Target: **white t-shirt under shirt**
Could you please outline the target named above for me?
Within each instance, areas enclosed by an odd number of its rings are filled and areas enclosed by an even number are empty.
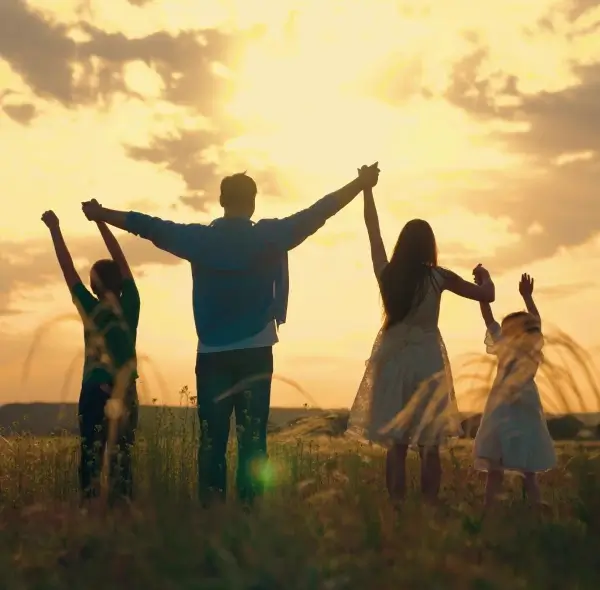
[[[267,347],[272,346],[278,342],[278,335],[277,322],[273,320],[261,331],[253,336],[227,345],[210,347],[204,344],[199,340],[197,352],[201,354],[253,348]]]

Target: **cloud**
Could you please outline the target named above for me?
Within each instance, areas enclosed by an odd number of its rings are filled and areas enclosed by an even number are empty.
[[[215,115],[220,102],[231,91],[232,81],[215,67],[216,62],[226,67],[235,57],[245,37],[241,34],[228,34],[216,30],[184,31],[174,35],[162,31],[139,38],[129,38],[121,33],[108,33],[82,20],[75,26],[51,20],[42,13],[29,8],[23,0],[5,0],[0,5],[0,54],[23,79],[39,97],[58,101],[66,106],[95,103],[109,99],[112,93],[129,91],[124,78],[124,67],[130,61],[141,60],[154,68],[165,82],[164,98],[174,103],[192,107],[208,116]]]
[[[566,49],[565,34],[577,45],[595,26],[589,16],[598,3],[574,0],[551,10],[533,9],[515,20],[519,45],[528,48],[522,60],[508,61],[498,40],[488,33],[493,23],[501,29],[508,24],[468,13],[464,28],[450,25],[440,3],[408,26],[415,27],[429,21],[431,35],[444,25],[438,45],[423,57],[420,37],[413,40],[418,52],[402,51],[410,46],[399,44],[403,62],[402,75],[390,76],[395,66],[393,50],[372,68],[388,81],[386,88],[376,85],[381,98],[400,106],[414,94],[438,99],[432,79],[447,81],[443,99],[489,129],[486,140],[524,163],[506,171],[471,172],[472,186],[459,185],[445,189],[456,204],[465,206],[475,214],[509,220],[510,234],[522,236],[489,249],[499,269],[553,254],[560,246],[576,244],[587,239],[598,225],[600,210],[594,206],[600,171],[600,67],[582,58],[577,66],[566,65],[573,56]],[[228,139],[244,131],[222,109],[234,92],[237,59],[248,41],[255,38],[256,31],[230,33],[218,29],[162,31],[134,38],[80,19],[65,23],[33,10],[23,0],[7,0],[0,5],[0,53],[40,98],[56,100],[68,107],[109,105],[115,96],[126,94],[144,99],[138,85],[132,85],[127,75],[133,63],[142,64],[159,78],[159,99],[201,114],[205,123],[185,126],[125,145],[128,158],[174,172],[186,183],[178,202],[196,211],[207,211],[209,201],[216,201],[220,176],[246,168],[257,179],[264,193],[283,194],[280,176],[268,167],[256,169]],[[40,108],[36,102],[18,101],[1,105],[6,114],[23,125],[31,122]],[[521,64],[534,57],[539,46],[544,49],[552,67],[538,69],[534,60],[529,67],[539,78],[537,85],[550,89],[534,93]],[[432,69],[432,60],[441,51],[451,50],[453,66],[444,62],[444,72]],[[558,82],[552,69],[569,72]],[[454,255],[461,257],[455,245],[450,245]],[[139,7],[147,3],[138,1],[129,3]]]
[[[7,60],[12,67],[39,96],[58,100],[64,104],[70,103],[72,98],[72,64],[76,56],[75,42],[68,37],[66,26],[47,22],[42,15],[30,10],[23,0],[4,0],[0,5],[0,56]]]
[[[165,167],[169,170],[178,174],[183,178],[187,188],[187,194],[179,196],[182,203],[194,209],[202,211],[206,210],[207,201],[214,199],[218,188],[218,181],[216,175],[216,161],[209,158],[207,152],[218,136],[209,131],[191,130],[179,130],[176,135],[154,138],[147,147],[135,146],[129,146],[126,151],[132,159],[148,161]]]
[[[36,117],[36,109],[34,105],[26,103],[21,104],[2,104],[3,111],[13,120],[23,125],[28,125]]]
[[[83,20],[73,24],[62,23],[28,7],[23,0],[7,0],[0,4],[0,55],[23,80],[37,98],[56,101],[69,108],[85,105],[109,106],[114,96],[123,94],[142,99],[136,85],[127,80],[133,63],[144,64],[161,78],[160,99],[202,115],[207,123],[206,129],[181,130],[178,135],[167,137],[157,136],[146,145],[129,146],[129,155],[134,159],[160,164],[177,173],[185,180],[188,189],[180,201],[196,210],[205,209],[205,195],[215,193],[215,162],[203,158],[203,149],[221,145],[233,132],[232,123],[223,115],[221,106],[233,93],[233,78],[228,75],[244,43],[254,32],[229,34],[214,29],[181,31],[175,35],[162,31],[138,38],[130,38],[119,32],[106,32]],[[22,124],[28,124],[36,114],[36,106],[22,101],[15,104],[1,104],[7,115]],[[13,88],[10,92],[18,98],[17,88]],[[145,2],[135,2],[135,6],[143,6]]]
[[[49,240],[30,240],[28,241],[0,241],[0,316],[17,314],[21,311],[11,306],[12,295],[21,290],[46,287],[62,279],[55,255]],[[127,234],[118,239],[132,268],[139,271],[140,267],[153,264],[172,265],[179,264],[181,260],[157,248],[148,241]],[[109,257],[101,238],[90,236],[69,240],[67,237],[67,244],[76,263],[84,260],[89,264],[96,260]],[[85,266],[79,263],[78,268],[83,280],[88,280],[84,274]]]
[[[569,62],[568,73],[561,84],[547,79],[548,88],[532,92],[524,76],[494,65],[492,48],[476,37],[471,40],[471,52],[454,66],[451,81],[445,93],[445,99],[489,127],[485,141],[518,158],[522,164],[501,172],[492,171],[484,172],[488,187],[464,190],[455,197],[472,211],[510,219],[512,229],[522,235],[522,241],[507,246],[494,253],[493,264],[503,269],[551,256],[561,248],[583,243],[595,233],[600,222],[600,210],[597,205],[597,188],[600,183],[600,44],[590,32],[590,26],[581,24],[592,8],[598,8],[597,2],[572,2],[561,5],[559,14],[570,24],[566,31],[553,23],[560,22],[555,12],[546,24],[545,39],[551,56],[554,42],[563,42],[566,34],[575,47],[578,42],[596,45],[595,61],[589,58],[590,49],[570,56],[566,50],[560,59]]]
[[[488,48],[482,45],[477,37],[471,41],[472,50],[453,65],[448,87],[443,95],[450,103],[468,111],[471,116],[482,118],[492,118],[502,109],[504,104],[513,102],[519,97],[516,87],[518,80],[516,76],[502,72],[495,72],[486,76],[481,76],[480,71],[490,58],[490,53]]]
[[[136,160],[149,161],[181,176],[187,187],[186,194],[180,196],[178,201],[194,210],[206,212],[210,205],[218,200],[220,182],[223,176],[239,172],[244,170],[256,180],[260,194],[281,195],[285,189],[279,181],[277,172],[268,165],[252,166],[253,162],[248,162],[244,157],[243,152],[239,152],[225,141],[225,136],[210,130],[196,129],[180,129],[166,137],[154,137],[148,146],[127,146],[127,155]]]
[[[536,294],[540,295],[549,299],[554,298],[564,298],[581,293],[582,291],[592,289],[596,287],[597,283],[589,281],[582,281],[578,282],[537,287],[536,288]]]
[[[598,4],[597,0],[569,0],[562,5],[566,7],[566,15],[571,22],[576,21],[583,16],[592,11],[598,9]],[[600,21],[595,25],[600,27]]]
[[[219,73],[215,63],[229,64],[239,48],[242,35],[236,36],[226,34],[216,30],[184,31],[176,35],[160,32],[137,39],[131,39],[120,33],[105,33],[88,24],[81,24],[81,30],[91,39],[78,45],[78,59],[84,66],[83,81],[87,80],[86,87],[92,87],[92,80],[98,80],[97,92],[104,93],[124,90],[124,66],[129,62],[140,60],[149,65],[162,77],[165,87],[162,98],[175,104],[191,107],[209,118],[220,114],[219,104],[227,98],[233,87],[231,79]],[[94,58],[99,59],[101,64],[99,71],[94,71]]]
[[[520,258],[529,260],[552,255],[562,246],[576,245],[585,242],[596,231],[600,221],[600,210],[597,206],[597,188],[600,184],[600,65],[587,73],[577,87],[558,92],[522,98],[522,106],[510,114],[529,125],[529,130],[519,133],[509,132],[495,133],[493,138],[504,143],[506,149],[522,155],[526,163],[521,170],[496,176],[496,186],[489,190],[465,195],[464,199],[470,209],[498,216],[507,216],[512,219],[516,230],[525,235],[517,250],[509,247],[499,254],[504,263]],[[527,232],[532,227],[543,227],[543,232]]]

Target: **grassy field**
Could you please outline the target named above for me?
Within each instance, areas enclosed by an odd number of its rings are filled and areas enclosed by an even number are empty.
[[[269,590],[324,589],[507,589],[598,589],[600,580],[600,448],[595,445],[560,444],[560,467],[543,478],[543,493],[550,508],[540,518],[521,500],[520,481],[510,481],[498,512],[481,522],[483,482],[470,468],[470,444],[464,441],[444,453],[445,471],[442,506],[434,509],[420,505],[418,497],[418,459],[411,457],[412,492],[400,512],[391,510],[383,487],[382,454],[338,439],[307,440],[278,434],[271,439],[271,469],[265,474],[270,490],[257,511],[246,515],[232,502],[222,508],[203,512],[195,502],[195,440],[186,425],[177,423],[166,413],[151,434],[139,442],[135,454],[137,500],[129,512],[84,515],[78,511],[76,485],[77,448],[75,438],[0,438],[0,590],[103,588]]]

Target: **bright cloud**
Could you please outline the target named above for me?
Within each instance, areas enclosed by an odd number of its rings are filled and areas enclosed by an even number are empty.
[[[378,160],[383,171],[376,194],[386,246],[391,249],[404,222],[413,217],[428,218],[437,234],[442,261],[468,276],[472,264],[484,259],[497,268],[498,314],[520,307],[515,281],[524,270],[536,276],[544,316],[593,348],[598,273],[600,212],[595,194],[600,181],[600,43],[597,32],[600,9],[592,7],[573,18],[573,2],[551,0],[474,2],[363,0],[209,1],[199,9],[196,0],[155,0],[139,6],[127,1],[31,0],[3,5],[0,16],[20,34],[0,38],[0,106],[0,183],[11,207],[0,220],[4,252],[0,252],[0,331],[13,339],[22,334],[21,351],[37,326],[52,317],[73,311],[56,268],[38,285],[22,280],[26,270],[50,264],[43,256],[49,246],[39,217],[46,208],[56,208],[69,238],[85,248],[96,233],[82,219],[78,202],[91,195],[118,209],[137,208],[177,220],[203,220],[220,213],[216,200],[219,176],[247,168],[259,180],[259,211],[262,216],[288,215],[351,179],[356,166]],[[358,200],[292,255],[292,302],[278,352],[289,376],[302,381],[302,367],[293,370],[295,357],[358,359],[357,380],[382,316]],[[128,243],[132,255],[137,255],[143,299],[140,346],[165,374],[179,375],[190,363],[195,337],[191,316],[189,268],[142,255]],[[445,295],[441,323],[452,357],[481,348],[481,323],[476,305]],[[337,404],[351,402],[350,382],[336,380],[334,364],[329,377],[321,375]],[[76,324],[60,328],[65,357],[77,355],[80,328]],[[0,368],[0,399],[9,398],[17,380],[13,360]],[[51,374],[52,337],[39,352],[39,364]],[[57,388],[59,374],[47,377]],[[80,255],[83,267],[91,261]]]

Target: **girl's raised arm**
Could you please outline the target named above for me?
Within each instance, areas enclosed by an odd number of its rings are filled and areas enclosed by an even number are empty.
[[[383,270],[388,264],[387,256],[381,234],[377,211],[374,199],[372,188],[368,188],[363,191],[364,199],[364,218],[368,233],[370,245],[373,268],[376,276],[379,279]]]
[[[484,302],[480,302],[480,308],[481,314],[486,326],[488,329],[496,323],[491,307],[490,303]]]
[[[533,299],[534,280],[529,274],[522,274],[519,286],[519,291],[524,301],[528,312],[535,317],[541,322],[541,317],[538,309]]]
[[[50,232],[58,262],[66,282],[70,290],[75,286],[81,282],[80,277],[75,268],[72,257],[67,247],[60,228],[59,220],[55,213],[51,210],[45,212],[42,216],[42,220],[48,228]]]

